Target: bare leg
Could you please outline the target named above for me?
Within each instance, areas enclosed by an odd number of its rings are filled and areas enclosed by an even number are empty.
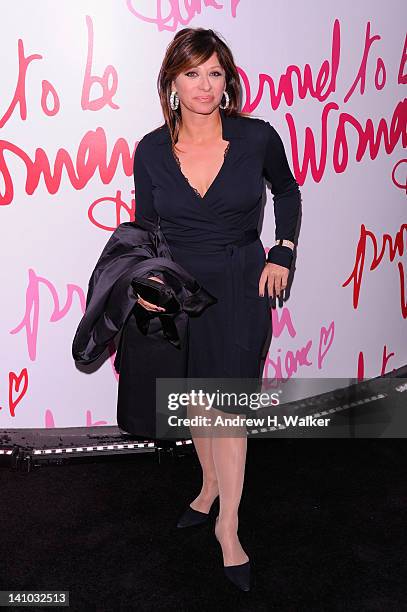
[[[196,451],[202,468],[202,487],[198,496],[192,501],[190,505],[193,509],[201,512],[208,513],[215,499],[219,494],[217,478],[212,452],[212,438],[202,428],[189,426],[194,445]],[[204,407],[192,406],[187,406],[188,418],[196,415],[207,416]]]
[[[219,487],[220,509],[219,516],[216,522],[215,534],[222,548],[224,566],[244,564],[249,559],[241,545],[238,536],[238,511],[243,487],[247,447],[247,432],[245,426],[235,427],[228,437],[212,437],[212,453]],[[221,414],[225,417],[232,417],[237,415],[225,414],[212,408],[213,416]]]

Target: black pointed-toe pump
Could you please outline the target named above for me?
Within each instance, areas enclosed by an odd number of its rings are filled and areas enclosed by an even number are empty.
[[[224,566],[224,572],[227,578],[233,583],[240,589],[244,591],[250,591],[250,560],[242,564],[230,566]]]
[[[190,506],[188,507],[178,520],[177,524],[177,528],[183,528],[187,527],[200,525],[207,522],[211,512],[205,513],[195,510]],[[212,505],[213,506],[218,499],[218,497],[216,497]]]
[[[240,589],[244,591],[250,591],[250,560],[242,564],[230,566],[223,566],[225,576],[236,586]],[[219,517],[217,515],[216,520],[217,521]],[[217,538],[215,533],[215,537]]]

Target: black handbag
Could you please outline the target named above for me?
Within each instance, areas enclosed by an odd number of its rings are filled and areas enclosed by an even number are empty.
[[[150,315],[171,315],[176,314],[181,310],[189,316],[194,317],[200,316],[205,309],[212,305],[217,303],[217,298],[201,286],[195,281],[190,283],[188,286],[189,295],[180,301],[175,292],[170,286],[147,278],[135,278],[130,282],[135,293],[139,295],[142,299],[166,309],[162,312],[143,310]],[[170,261],[166,266],[168,274],[173,274],[170,268]],[[171,262],[173,266],[177,265]]]
[[[165,312],[159,314],[175,314],[180,311],[181,306],[173,290],[164,284],[154,280],[148,279],[133,279],[131,283],[134,291],[144,300],[157,306],[165,308]]]

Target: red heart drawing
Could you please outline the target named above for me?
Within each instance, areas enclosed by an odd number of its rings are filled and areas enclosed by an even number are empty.
[[[319,344],[318,353],[318,368],[321,369],[323,360],[330,347],[332,344],[334,337],[334,321],[332,321],[327,330],[324,326],[321,327]],[[324,348],[323,353],[321,350],[323,346]]]
[[[15,417],[15,409],[18,404],[24,396],[27,390],[28,386],[28,375],[27,368],[23,368],[19,376],[18,376],[13,372],[9,372],[9,407],[11,416]],[[24,385],[21,391],[17,397],[13,397],[14,392],[18,393],[22,381],[24,381]]]

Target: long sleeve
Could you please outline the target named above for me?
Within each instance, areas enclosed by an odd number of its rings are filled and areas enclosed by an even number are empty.
[[[148,229],[157,226],[158,216],[154,208],[153,199],[153,188],[151,178],[146,167],[146,156],[147,149],[142,138],[138,144],[134,156],[133,173],[134,177],[136,206],[135,219],[138,224]]]
[[[133,173],[134,177],[136,206],[135,219],[136,223],[154,233],[155,237],[155,244],[158,256],[168,256],[167,245],[163,245],[161,239],[161,232],[157,232],[157,228],[159,224],[159,217],[154,207],[153,198],[153,187],[151,179],[146,166],[147,152],[145,148],[145,143],[142,138],[139,142],[134,155]],[[164,281],[165,279],[161,272],[158,272],[153,275]]]
[[[300,210],[301,196],[298,184],[293,175],[289,165],[282,140],[273,126],[267,120],[268,136],[263,166],[263,173],[265,177],[271,184],[271,190],[273,194],[275,221],[276,226],[275,233],[275,239],[285,239],[294,242],[295,234]],[[276,245],[269,249],[267,261],[290,268],[294,252],[287,246]]]

